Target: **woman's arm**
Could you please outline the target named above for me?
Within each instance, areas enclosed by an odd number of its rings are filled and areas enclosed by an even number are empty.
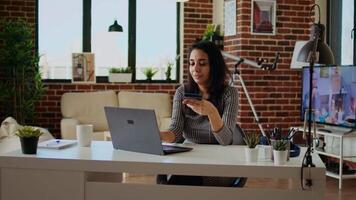
[[[224,123],[216,107],[210,102],[206,100],[185,99],[184,99],[183,102],[183,104],[185,104],[195,112],[199,114],[199,115],[203,115],[208,117],[210,122],[211,126],[213,132],[217,132],[223,128]]]
[[[173,99],[173,106],[171,122],[168,131],[162,131],[161,135],[161,139],[166,142],[174,142],[179,141],[181,140],[183,136],[184,120],[184,115],[182,109],[182,102],[184,94],[184,86],[181,86],[177,89]]]
[[[223,112],[221,118],[223,122],[223,127],[218,131],[214,132],[215,137],[219,143],[224,145],[228,145],[233,143],[233,136],[234,134],[238,134],[236,128],[236,123],[238,107],[238,93],[236,88],[230,87],[231,88],[227,88],[227,90],[223,96]]]

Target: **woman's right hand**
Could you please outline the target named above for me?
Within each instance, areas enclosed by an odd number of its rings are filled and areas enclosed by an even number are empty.
[[[160,137],[163,142],[171,143],[175,141],[175,134],[172,132],[167,130],[165,131],[160,131]]]

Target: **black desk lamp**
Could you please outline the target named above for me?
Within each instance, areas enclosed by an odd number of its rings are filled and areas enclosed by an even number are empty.
[[[312,83],[314,68],[314,64],[320,64],[327,65],[334,64],[334,57],[332,52],[328,45],[324,42],[324,38],[325,26],[320,23],[320,8],[318,4],[314,4],[310,9],[310,13],[316,6],[318,9],[319,19],[318,23],[314,23],[311,27],[310,39],[302,48],[298,56],[298,61],[303,62],[309,62],[310,77],[309,78],[309,97],[308,120],[308,133],[307,142],[308,148],[305,156],[305,160],[303,160],[303,167],[314,167],[315,165],[313,164],[311,155],[312,149],[311,129],[312,123],[312,91],[313,87]],[[311,182],[308,184],[311,185]]]

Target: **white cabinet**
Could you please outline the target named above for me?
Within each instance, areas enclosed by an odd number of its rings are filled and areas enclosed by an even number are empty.
[[[27,168],[27,164],[23,163],[23,168],[3,168],[0,170],[1,184],[1,193],[0,200],[18,200],[22,199],[33,200],[43,199],[60,200],[84,200],[84,184],[85,179],[84,172],[63,170],[64,171],[40,169],[33,169]]]

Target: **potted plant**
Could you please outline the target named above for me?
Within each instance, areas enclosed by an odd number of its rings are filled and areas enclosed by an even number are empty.
[[[260,138],[259,134],[255,133],[251,133],[253,134],[247,134],[244,140],[247,146],[245,149],[245,154],[247,163],[248,162],[257,162],[258,154],[258,148],[255,147],[259,144],[260,140]]]
[[[210,40],[211,42],[213,35],[216,35],[217,34],[216,30],[217,26],[213,24],[208,24],[205,30],[204,29],[203,38],[201,39],[206,40]]]
[[[39,137],[44,133],[39,130],[31,126],[24,126],[20,128],[14,133],[20,138],[22,152],[25,154],[36,154],[37,152],[37,148]]]
[[[152,68],[153,67],[149,67],[147,68],[143,71],[143,73],[146,77],[146,79],[148,82],[152,81],[152,77],[159,71]]]
[[[35,106],[42,96],[44,92],[44,88],[39,70],[39,57],[35,47],[33,32],[31,26],[26,21],[16,19],[18,20],[0,20],[0,40],[1,44],[0,53],[0,62],[2,78],[0,82],[0,105],[3,116],[11,116],[15,118],[19,124],[31,124],[35,122],[36,118]]]
[[[288,152],[287,147],[287,140],[276,140],[273,144],[273,154],[274,164],[277,165],[284,165],[287,161]]]
[[[172,66],[175,64],[171,62],[168,62],[166,72],[165,73],[166,77],[166,81],[169,82],[171,81],[171,74]]]
[[[132,71],[133,71],[131,67],[113,67],[109,69],[109,82],[131,82],[132,78]]]
[[[219,25],[212,24],[208,24],[205,30],[204,31],[202,40],[206,40],[211,41],[217,45],[220,49],[223,49],[223,36],[221,36],[219,29]]]

